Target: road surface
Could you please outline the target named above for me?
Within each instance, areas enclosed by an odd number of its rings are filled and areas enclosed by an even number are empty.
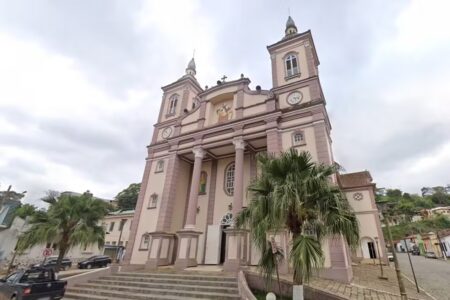
[[[411,255],[411,258],[419,286],[429,293],[435,298],[439,300],[450,300],[450,260],[446,261],[434,259],[427,259],[422,256],[415,256]],[[407,254],[405,253],[398,253],[398,257],[402,273],[403,273],[413,281],[413,277]]]

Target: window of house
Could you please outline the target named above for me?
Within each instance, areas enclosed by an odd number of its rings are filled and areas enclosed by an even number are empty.
[[[148,208],[156,208],[157,206],[158,199],[158,195],[155,193],[153,193],[150,197],[148,205]]]
[[[110,245],[110,242],[107,242],[104,244],[109,245]]]
[[[207,173],[204,171],[202,171],[200,175],[200,181],[199,190],[199,194],[206,194],[207,177]]]
[[[124,226],[126,222],[126,219],[122,220],[121,221],[119,227],[119,231],[122,231]]]
[[[235,164],[234,162],[230,164],[229,164],[225,170],[225,174],[224,175],[225,181],[224,188],[227,195],[232,196],[234,193],[234,189],[235,169]]]
[[[169,105],[167,114],[170,115],[171,115],[175,114],[176,110],[176,108],[178,100],[178,95],[174,94],[176,95],[172,95],[169,100]]]
[[[144,234],[141,239],[140,249],[147,250],[149,248],[150,236],[148,234]]]
[[[159,173],[164,171],[164,160],[159,160],[157,163],[155,171],[155,173]]]
[[[303,131],[297,131],[293,133],[292,136],[293,145],[301,145],[306,144],[305,136]]]
[[[110,223],[109,232],[112,232],[114,229],[115,222],[112,222]]]
[[[298,74],[299,72],[298,64],[296,55],[292,54],[289,54],[285,59],[286,72],[286,76],[289,77]]]
[[[120,246],[123,246],[123,241],[121,241],[117,244]]]
[[[115,240],[114,242],[113,240],[112,245],[115,246],[116,244]]]

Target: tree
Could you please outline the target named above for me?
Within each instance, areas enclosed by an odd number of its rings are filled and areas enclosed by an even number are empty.
[[[337,186],[330,182],[331,175],[336,174],[336,167],[314,163],[309,152],[299,152],[292,150],[282,153],[279,158],[267,154],[258,156],[258,162],[262,173],[249,185],[248,190],[251,200],[247,208],[244,208],[236,218],[236,227],[249,227],[253,241],[262,253],[267,252],[267,233],[287,229],[292,237],[292,249],[288,256],[294,269],[294,284],[302,286],[303,282],[308,280],[312,274],[313,270],[323,265],[324,255],[322,251],[321,242],[325,237],[343,236],[349,245],[356,246],[359,240],[359,229],[357,219],[348,202]],[[267,268],[264,261],[260,260],[259,264],[261,269]]]
[[[15,212],[15,216],[17,216],[23,219],[24,219],[29,216],[31,216],[30,217],[36,213],[37,209],[37,207],[33,205],[29,204],[23,204],[25,205],[21,205]]]
[[[123,209],[121,210],[135,209],[140,189],[141,184],[139,183],[132,183],[125,189],[116,195],[115,200],[119,201],[118,202],[118,208]]]
[[[93,198],[91,194],[85,193],[79,196],[69,195],[64,195],[57,198],[46,197],[45,201],[50,204],[47,211],[40,210],[32,215],[30,222],[31,227],[21,235],[18,245],[19,250],[28,249],[39,244],[46,244],[51,243],[56,244],[59,251],[56,268],[59,269],[63,258],[71,248],[78,245],[85,246],[91,245],[97,243],[100,249],[103,246],[105,233],[103,227],[99,225],[99,221],[107,214],[107,204],[103,201]]]

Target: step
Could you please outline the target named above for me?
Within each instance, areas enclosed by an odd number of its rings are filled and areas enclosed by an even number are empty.
[[[132,287],[127,287],[113,286],[89,284],[82,284],[68,289],[68,292],[87,294],[91,294],[101,296],[111,296],[113,297],[119,295],[125,299],[162,299],[161,296],[177,297],[197,299],[238,299],[240,298],[238,294],[205,292],[195,291],[178,290],[172,289],[172,290],[152,288],[143,288],[135,289]]]
[[[88,295],[80,293],[66,292],[64,298],[63,296],[63,300],[76,300],[74,299],[81,300],[119,300],[124,298],[116,298],[101,296],[92,295]]]
[[[155,300],[159,299],[164,300],[194,300],[197,298],[174,297],[169,296],[159,295],[152,297],[152,295],[146,295],[145,298],[135,298],[136,296],[140,297],[142,295],[136,295],[132,293],[128,293],[125,295],[122,293],[118,293],[112,292],[105,296],[100,296],[91,294],[70,292],[67,292],[62,300],[121,300],[128,299],[126,300],[133,299],[146,299]]]
[[[224,281],[233,281],[233,282],[237,280],[237,278],[229,275],[216,275],[193,273],[166,273],[162,272],[158,273],[147,273],[141,272],[143,273],[134,272],[136,273],[126,272],[121,272],[114,276],[134,277],[149,278],[147,277],[154,278],[172,278],[187,279],[185,278],[196,280],[204,280],[213,281],[217,280]]]
[[[126,282],[147,283],[170,284],[200,285],[203,286],[219,286],[224,287],[237,288],[237,278],[232,281],[206,280],[202,280],[178,278],[161,278],[145,277],[141,277],[123,276],[115,275],[113,276],[109,276],[101,277],[96,280],[102,280],[117,281]]]
[[[171,284],[163,283],[165,284],[157,283],[148,283],[132,282],[128,282],[108,280],[103,280],[90,280],[88,284],[92,284],[108,286],[110,285],[115,286],[121,286],[141,288],[159,288],[163,287],[166,289],[187,290],[192,291],[215,292],[222,293],[228,293],[232,292],[237,294],[238,292],[237,283],[235,287],[209,286],[205,286],[197,284]],[[84,286],[80,284],[79,286]]]

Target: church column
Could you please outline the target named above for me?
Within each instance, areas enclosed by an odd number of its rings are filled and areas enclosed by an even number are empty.
[[[244,229],[239,229],[234,226],[224,230],[226,234],[226,248],[225,261],[223,267],[225,271],[237,272],[241,266],[247,264],[248,233],[248,230]],[[235,173],[234,184],[233,213],[233,218],[236,218],[242,209],[243,205],[244,185],[243,187],[244,175],[244,155],[245,143],[241,137],[239,137],[233,141],[235,148]]]
[[[204,150],[201,148],[194,148],[193,151],[195,158],[192,175],[191,185],[188,205],[188,209],[187,214],[186,223],[184,227],[186,229],[194,229],[196,224],[196,220],[198,199],[200,179],[202,165],[202,161],[204,156]]]
[[[198,201],[199,187],[202,164],[202,161],[205,153],[202,148],[194,148],[193,151],[195,157],[192,176],[186,221],[184,228],[177,232],[178,240],[177,258],[175,264],[175,268],[180,270],[197,265],[198,240],[201,232],[195,230]]]
[[[233,217],[237,216],[238,213],[242,210],[243,202],[244,189],[243,185],[244,169],[244,155],[245,143],[241,137],[232,141],[235,146],[235,172],[234,185],[233,210]]]

